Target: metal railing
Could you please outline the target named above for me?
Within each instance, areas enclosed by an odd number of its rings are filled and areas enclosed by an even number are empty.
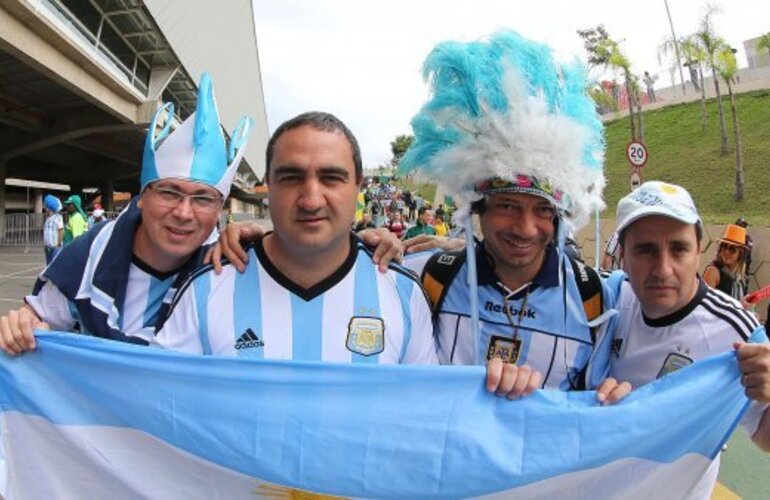
[[[43,225],[45,218],[45,214],[12,214],[0,215],[0,246],[25,246],[27,247],[43,245]]]

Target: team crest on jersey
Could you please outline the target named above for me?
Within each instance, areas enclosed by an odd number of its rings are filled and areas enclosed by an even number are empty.
[[[656,378],[660,378],[692,364],[694,360],[682,354],[671,352],[667,357]]]
[[[354,316],[350,320],[346,342],[347,349],[355,353],[365,356],[375,355],[381,353],[384,349],[384,334],[385,328],[383,320],[377,317],[364,317]]]
[[[444,265],[452,265],[456,258],[455,256],[446,254],[442,254],[438,259],[438,263]]]
[[[515,364],[519,357],[522,343],[521,339],[496,335],[492,335],[489,342],[487,354],[487,361],[488,361],[495,357],[499,357],[505,362]]]

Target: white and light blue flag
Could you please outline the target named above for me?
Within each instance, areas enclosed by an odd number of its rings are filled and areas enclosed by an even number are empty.
[[[438,367],[323,364],[193,356],[70,334],[39,334],[37,350],[17,357],[0,356],[0,436],[7,467],[6,498],[305,498],[303,491],[346,497],[393,498],[461,498],[485,496],[528,498],[630,498],[662,489],[664,498],[684,498],[725,442],[747,405],[733,352],[700,362],[638,390],[616,406],[597,406],[594,393],[540,391],[519,401],[510,402],[486,393],[484,367]]]

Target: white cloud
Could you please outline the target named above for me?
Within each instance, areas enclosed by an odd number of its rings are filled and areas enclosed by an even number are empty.
[[[390,160],[390,142],[396,135],[410,132],[409,121],[424,100],[427,92],[420,73],[422,61],[435,44],[446,39],[473,40],[503,27],[513,29],[530,38],[548,43],[564,58],[586,58],[576,29],[604,24],[614,38],[623,40],[634,71],[639,74],[646,70],[660,75],[659,86],[669,85],[667,66],[657,63],[657,47],[670,33],[663,0],[644,2],[593,0],[554,0],[534,2],[495,0],[440,1],[436,0],[254,0],[258,45],[269,125],[272,130],[285,120],[307,110],[322,110],[334,113],[347,123],[360,140],[365,166],[373,166]],[[740,64],[745,65],[742,41],[770,31],[770,3],[751,0],[732,0],[723,4],[722,11],[714,20],[717,30],[738,52]],[[705,9],[705,0],[668,0],[678,36],[693,32]]]

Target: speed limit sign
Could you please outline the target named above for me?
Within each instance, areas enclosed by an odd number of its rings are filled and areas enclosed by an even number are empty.
[[[642,142],[633,141],[628,144],[627,149],[627,157],[629,161],[633,167],[638,168],[643,167],[646,163],[648,159],[648,153],[646,148]]]

